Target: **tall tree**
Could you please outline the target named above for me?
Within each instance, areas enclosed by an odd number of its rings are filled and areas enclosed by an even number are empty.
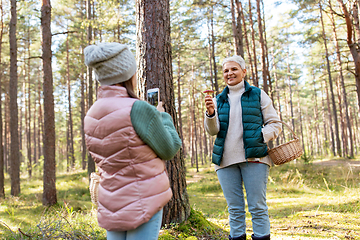
[[[232,25],[234,44],[234,48],[236,55],[240,55],[240,56],[244,57],[243,44],[242,26],[241,23],[241,13],[239,9],[239,0],[235,0],[235,2],[234,4],[234,0],[231,0],[231,9],[232,21]]]
[[[68,124],[69,138],[69,142],[67,143],[69,147],[68,155],[67,157],[71,164],[70,164],[72,169],[74,169],[75,165],[74,148],[74,137],[72,112],[71,97],[71,88],[70,69],[69,50],[69,34],[67,34],[66,41],[66,74],[68,93]]]
[[[358,100],[359,112],[360,110],[360,55],[359,48],[360,40],[360,36],[358,36],[358,41],[354,41],[353,38],[355,38],[355,34],[353,34],[353,26],[351,18],[348,10],[346,6],[343,1],[344,0],[337,0],[339,3],[344,13],[347,29],[347,43],[353,58],[355,66],[355,75],[356,85]],[[356,29],[360,29],[359,25],[358,4],[354,3],[353,5],[354,9],[353,14],[353,18],[355,23],[355,27]],[[357,34],[360,34],[360,30],[359,33]]]
[[[263,84],[263,88],[266,93],[268,93],[268,78],[266,60],[266,54],[264,36],[263,22],[262,20],[261,13],[260,0],[256,0],[257,6],[257,16],[258,22],[259,36],[259,40],[261,48],[261,60],[262,66]]]
[[[249,0],[249,15],[250,25],[251,33],[252,47],[253,53],[254,67],[255,79],[253,79],[254,85],[257,87],[259,87],[259,82],[258,84],[259,78],[258,80],[257,62],[256,51],[255,34],[254,25],[252,15],[252,9],[251,0]]]
[[[86,10],[88,23],[87,32],[87,41],[89,46],[92,42],[92,36],[93,32],[92,25],[92,15],[93,17],[92,11],[92,7],[91,0],[86,0],[86,5],[87,9]],[[88,108],[92,107],[93,101],[93,86],[92,69],[89,67],[87,67],[87,71],[88,89]],[[95,163],[90,154],[89,152],[88,155],[88,175],[90,179],[90,174],[95,171]]]
[[[17,42],[16,37],[17,17],[17,13],[16,0],[11,0],[11,15],[9,35],[10,49],[10,83],[9,87],[10,99],[10,126],[11,140],[10,159],[11,191],[11,195],[16,196],[20,195],[20,158],[19,143],[18,120],[18,115],[17,92],[18,79],[17,66]]]
[[[248,39],[247,28],[244,13],[243,7],[241,2],[238,3],[238,8],[241,15],[242,20],[244,25],[244,34],[246,47],[248,58],[251,74],[251,78],[253,82],[253,86],[254,85],[256,84],[255,80],[255,76],[251,53],[249,40]]]
[[[5,197],[4,184],[4,162],[3,141],[3,128],[2,109],[2,86],[3,88],[2,73],[3,71],[1,62],[2,56],[2,44],[4,29],[4,17],[3,6],[3,2],[4,1],[0,0],[0,17],[1,22],[0,28],[1,26],[0,33],[0,198],[4,198]]]
[[[336,137],[336,144],[337,154],[341,156],[341,150],[339,134],[338,124],[336,107],[334,94],[333,89],[333,85],[330,66],[329,56],[326,37],[324,24],[322,12],[322,6],[320,1],[319,0],[320,13],[320,17],[322,28],[322,34],[324,43],[325,51],[325,56],[327,65],[328,79],[330,88],[330,92],[332,103],[332,108],[334,120],[335,133],[335,138],[333,133],[331,130],[332,138],[333,150],[334,156],[335,154],[335,139]]]
[[[178,128],[178,123],[174,100],[174,95],[172,71],[172,57],[171,50],[169,0],[136,0],[136,18],[137,38],[138,74],[138,81],[141,81],[140,85],[148,88],[159,87],[160,91],[160,97],[165,109],[172,117],[174,121],[174,125]],[[173,194],[172,198],[164,208],[163,224],[175,223],[182,222],[187,219],[190,213],[190,208],[188,196],[186,189],[185,170],[185,164],[181,151],[171,160],[166,162],[167,169]]]
[[[41,10],[42,47],[43,75],[44,112],[44,125],[43,140],[44,152],[43,195],[43,205],[50,206],[57,203],[56,184],[56,172],[55,149],[55,127],[54,104],[53,87],[52,62],[52,56],[51,45],[52,41],[51,26],[51,5],[50,0],[43,0]]]

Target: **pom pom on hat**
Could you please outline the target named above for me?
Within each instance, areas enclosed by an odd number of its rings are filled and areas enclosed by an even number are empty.
[[[127,81],[135,74],[136,70],[136,63],[135,59],[133,55],[126,45],[114,42],[110,43],[100,43],[96,45],[91,45],[87,46],[84,50],[85,60],[85,64],[90,67],[94,69],[96,80],[99,81],[100,85],[110,85]]]

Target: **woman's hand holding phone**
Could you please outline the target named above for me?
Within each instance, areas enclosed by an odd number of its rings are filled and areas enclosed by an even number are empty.
[[[156,106],[158,107],[156,107],[159,112],[165,112],[164,108],[163,107],[162,101],[159,101],[158,105]]]

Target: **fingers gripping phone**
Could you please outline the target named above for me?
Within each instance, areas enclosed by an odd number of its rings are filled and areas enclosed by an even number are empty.
[[[147,92],[147,101],[152,105],[156,107],[157,107],[160,101],[160,97],[159,88],[151,88],[153,89],[148,89]]]

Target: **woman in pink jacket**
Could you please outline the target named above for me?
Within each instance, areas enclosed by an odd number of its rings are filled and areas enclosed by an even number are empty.
[[[91,45],[85,48],[84,52],[86,65],[93,68],[97,80],[101,85],[98,90],[98,99],[90,108],[84,120],[84,125],[87,147],[100,172],[100,177],[98,211],[98,220],[99,226],[107,229],[107,240],[137,240],[141,239],[148,240],[157,239],[162,221],[162,209],[172,196],[168,178],[163,160],[170,160],[180,148],[181,142],[170,115],[159,111],[153,106],[144,101],[139,100],[134,91],[136,84],[136,64],[134,56],[126,46],[118,43],[103,43],[96,45]]]

